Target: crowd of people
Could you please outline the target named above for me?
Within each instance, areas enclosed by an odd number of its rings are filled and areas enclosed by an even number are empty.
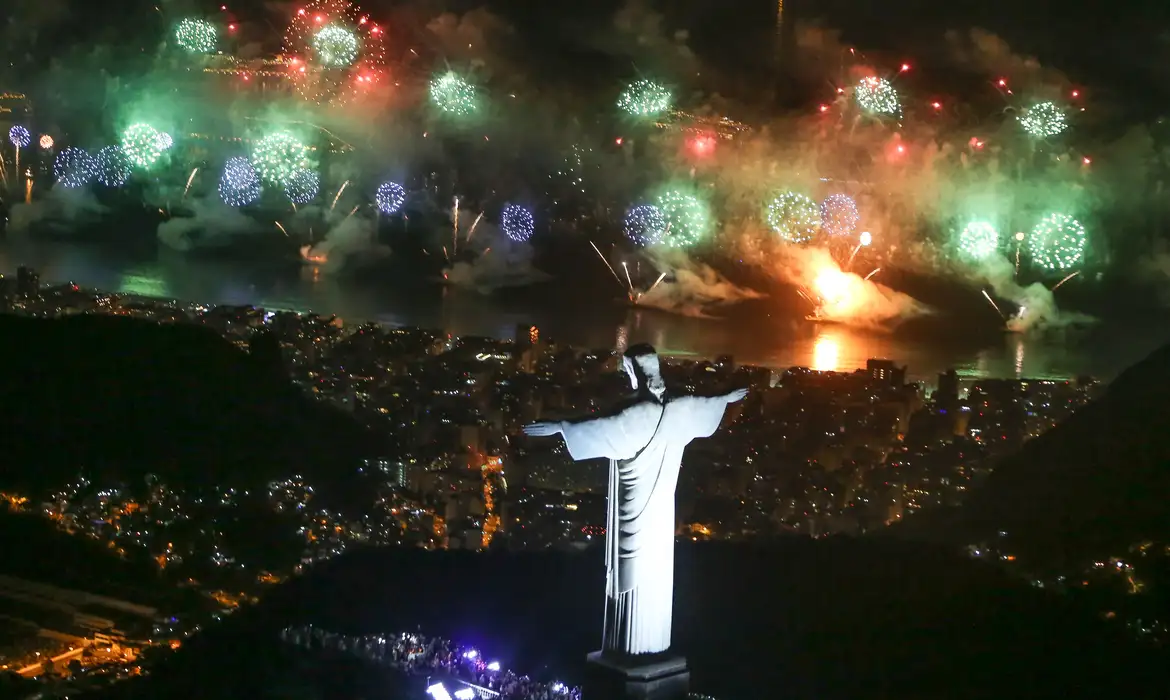
[[[349,653],[378,664],[387,665],[413,676],[429,676],[440,680],[445,676],[464,683],[475,693],[475,700],[497,696],[501,700],[581,700],[581,690],[556,681],[541,681],[501,668],[499,662],[489,661],[476,649],[455,644],[449,640],[408,633],[380,635],[349,636],[330,632],[310,625],[285,628],[280,635],[283,641],[312,649],[327,649]],[[455,697],[460,698],[461,694],[456,692]]]

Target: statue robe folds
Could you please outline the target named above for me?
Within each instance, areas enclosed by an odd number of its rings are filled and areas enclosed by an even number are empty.
[[[673,598],[675,511],[675,491],[684,448],[693,439],[712,435],[719,426],[728,402],[722,397],[669,396],[664,404],[649,400],[627,407],[616,415],[570,423],[562,432],[573,460],[604,458],[610,459],[606,546],[607,594],[602,652],[621,655],[653,654],[667,651],[670,646]]]

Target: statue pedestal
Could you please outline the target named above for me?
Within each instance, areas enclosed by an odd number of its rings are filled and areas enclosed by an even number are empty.
[[[601,651],[589,653],[586,682],[583,691],[583,700],[686,700],[689,689],[689,674],[685,658],[677,656],[657,655],[644,658],[632,657],[617,659],[606,657]]]

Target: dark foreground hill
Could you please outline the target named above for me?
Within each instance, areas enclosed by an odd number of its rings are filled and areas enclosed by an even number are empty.
[[[68,589],[108,596],[155,607],[169,612],[197,610],[207,607],[201,597],[188,588],[177,588],[162,576],[156,566],[146,558],[122,557],[95,539],[68,534],[58,529],[53,522],[36,514],[10,512],[0,505],[0,541],[4,541],[4,556],[0,558],[0,574],[15,577]]]
[[[60,485],[83,471],[140,485],[146,473],[156,473],[171,484],[247,485],[283,474],[324,472],[351,463],[368,444],[369,436],[352,419],[306,396],[277,373],[208,330],[196,326],[156,324],[120,317],[84,316],[47,320],[0,315],[0,332],[8,349],[0,383],[0,488],[35,489]]]
[[[956,520],[970,541],[1006,530],[1012,547],[1034,560],[1058,564],[1068,560],[1124,554],[1129,545],[1144,540],[1170,541],[1170,521],[1166,497],[1170,492],[1170,413],[1166,410],[1170,395],[1170,345],[1122,373],[1100,398],[1042,436],[1027,443],[1020,452],[1001,461],[980,488],[973,492]]]
[[[689,545],[678,550],[674,641],[691,661],[696,688],[728,700],[911,698],[1150,698],[1164,696],[1167,664],[1121,637],[1118,630],[1086,616],[1049,593],[1021,586],[980,563],[906,543],[838,540],[797,540],[768,547]],[[569,681],[579,680],[583,655],[598,644],[603,576],[599,552],[576,555],[483,555],[384,549],[350,553],[276,589],[258,607],[241,613],[188,644],[148,679],[128,685],[111,697],[243,697],[242,688],[258,697],[275,697],[258,679],[298,673],[274,637],[287,624],[312,623],[346,633],[407,630],[416,628],[475,644],[510,668]],[[362,694],[337,691],[304,697],[356,698]],[[416,697],[386,685],[381,697]]]

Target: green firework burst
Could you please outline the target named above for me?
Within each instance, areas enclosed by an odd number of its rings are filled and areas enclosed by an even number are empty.
[[[140,122],[131,125],[123,132],[121,142],[122,149],[132,165],[137,168],[148,169],[156,163],[163,152],[162,145],[161,133],[149,124]]]
[[[862,110],[868,113],[892,116],[897,116],[901,114],[901,106],[897,91],[889,81],[883,78],[870,77],[861,80],[855,88],[854,93],[855,99]]]
[[[1053,102],[1040,102],[1025,111],[1018,119],[1025,132],[1034,138],[1041,139],[1054,137],[1065,131],[1067,127],[1065,112]]]
[[[998,230],[988,221],[977,220],[968,223],[959,234],[958,245],[959,251],[966,257],[972,260],[984,260],[995,254],[998,249],[1000,237]]]
[[[656,205],[666,220],[668,229],[665,235],[660,242],[671,247],[688,248],[702,241],[709,231],[711,223],[708,209],[704,202],[695,196],[671,189],[664,192],[656,199]]]
[[[640,79],[630,84],[620,95],[617,102],[618,107],[632,115],[639,117],[648,117],[658,115],[670,109],[672,96],[670,91],[660,83],[645,79]]]
[[[250,161],[263,181],[284,187],[299,171],[312,170],[307,146],[288,132],[277,132],[267,135],[254,145]]]
[[[191,53],[207,54],[215,52],[217,39],[217,29],[213,24],[201,19],[188,19],[180,20],[175,29],[175,40],[180,47]]]
[[[1047,215],[1035,226],[1028,238],[1028,247],[1033,261],[1039,266],[1048,270],[1065,270],[1073,266],[1082,259],[1086,243],[1086,232],[1083,226],[1074,218],[1066,214],[1055,212]]]
[[[820,207],[812,199],[800,193],[788,191],[776,195],[766,208],[765,217],[770,228],[786,241],[793,243],[807,243],[814,238],[820,225]]]
[[[351,65],[357,57],[359,45],[358,40],[354,33],[336,24],[328,24],[315,34],[312,41],[312,45],[316,59],[323,65],[329,67],[343,67]]]
[[[430,84],[430,96],[434,104],[442,111],[453,116],[463,117],[474,113],[477,108],[475,87],[454,72],[448,72],[434,78]]]

